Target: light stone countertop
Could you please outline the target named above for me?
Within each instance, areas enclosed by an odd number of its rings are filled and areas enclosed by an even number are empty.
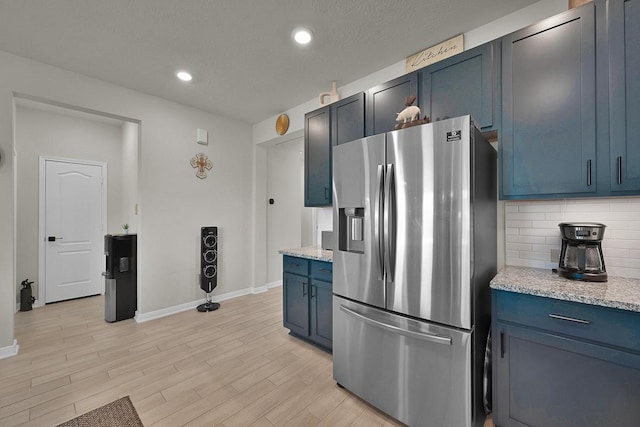
[[[320,247],[322,246],[308,246],[306,247],[296,248],[279,250],[279,253],[285,255],[322,261],[329,262],[333,262],[333,252],[329,250],[325,250]]]
[[[498,273],[491,281],[490,288],[557,299],[625,310],[640,312],[640,280],[627,278],[608,276],[608,282],[589,282],[567,279],[559,276],[550,270],[524,267],[507,266]]]

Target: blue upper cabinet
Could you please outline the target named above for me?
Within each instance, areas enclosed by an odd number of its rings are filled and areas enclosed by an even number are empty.
[[[502,41],[502,130],[500,137],[501,181],[501,198],[510,199],[540,197],[580,197],[592,195],[597,191],[596,178],[596,102],[595,5],[589,3],[504,37]]]
[[[364,92],[361,92],[331,104],[332,123],[331,127],[332,135],[332,144],[337,145],[361,138],[365,136],[365,119],[364,115],[365,107],[365,97]]]
[[[364,93],[361,92],[333,103],[311,112],[305,115],[305,206],[309,207],[332,206],[332,160],[331,156],[332,146],[360,138],[365,137],[365,112]]]
[[[305,206],[309,207],[320,206],[330,206],[332,202],[331,188],[332,184],[331,155],[331,121],[330,106],[326,106],[305,115],[304,148],[305,146],[305,175],[304,192]]]
[[[454,56],[419,70],[420,96],[419,106],[422,110],[422,116],[426,115],[433,121],[471,114],[483,131],[494,130],[498,128],[500,92],[500,41],[494,41],[463,52]]]
[[[640,0],[609,0],[609,7],[609,92],[610,100],[609,104],[610,122],[610,180],[612,193],[617,194],[633,190],[637,193],[640,188],[640,79],[638,75],[640,71]]]
[[[366,136],[392,131],[396,123],[397,114],[405,108],[405,98],[412,95],[418,96],[418,87],[417,83],[418,77],[417,72],[412,72],[375,87],[367,91],[366,100]]]

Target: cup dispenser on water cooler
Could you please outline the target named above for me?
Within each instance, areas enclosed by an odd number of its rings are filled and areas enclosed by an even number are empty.
[[[105,235],[106,270],[103,274],[105,278],[105,321],[112,322],[133,318],[137,308],[137,237],[134,233],[127,235]]]

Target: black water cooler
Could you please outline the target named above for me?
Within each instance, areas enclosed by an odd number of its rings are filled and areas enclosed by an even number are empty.
[[[126,235],[105,235],[105,242],[106,268],[105,274],[105,320],[110,323],[134,317],[137,305],[137,237],[134,233]]]

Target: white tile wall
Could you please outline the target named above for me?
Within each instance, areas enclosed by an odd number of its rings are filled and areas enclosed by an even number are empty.
[[[546,201],[510,201],[505,203],[505,252],[507,265],[527,266],[550,269],[558,266],[558,259],[551,260],[551,249],[560,250],[561,242],[558,224],[562,222],[573,222],[577,221],[598,222],[607,225],[602,245],[607,272],[611,275],[640,279],[640,197],[626,197],[628,198],[573,199]]]

